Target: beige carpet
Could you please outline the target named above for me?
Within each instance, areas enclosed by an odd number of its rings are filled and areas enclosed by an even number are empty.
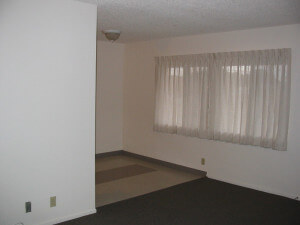
[[[119,167],[111,169],[96,172],[96,184],[99,184],[116,180],[129,177],[143,174],[155,171],[154,169],[150,168],[135,164],[136,165],[131,165]]]
[[[205,176],[193,174],[170,168],[146,161],[127,156],[113,156],[96,159],[96,205],[97,207],[120,201],[162,189],[182,183],[200,178]]]

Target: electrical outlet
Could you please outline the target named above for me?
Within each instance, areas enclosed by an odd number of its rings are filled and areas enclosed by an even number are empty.
[[[50,207],[55,207],[56,205],[56,196],[52,196],[51,198],[50,196]]]
[[[201,158],[201,164],[204,165],[205,165],[205,158]]]
[[[31,202],[25,202],[25,212],[27,213],[31,212]]]

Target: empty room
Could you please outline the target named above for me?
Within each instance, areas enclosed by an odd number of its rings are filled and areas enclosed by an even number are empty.
[[[64,0],[0,0],[0,225],[256,225],[300,225],[300,103],[300,0],[294,0]]]

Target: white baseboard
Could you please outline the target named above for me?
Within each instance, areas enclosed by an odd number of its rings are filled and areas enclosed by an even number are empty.
[[[63,217],[54,219],[40,224],[38,225],[51,225],[64,222],[67,221],[78,218],[92,214],[96,213],[97,211],[96,209],[93,209],[83,212],[78,213]]]
[[[284,193],[280,193],[265,187],[261,186],[248,184],[249,183],[238,182],[228,179],[221,178],[216,176],[211,176],[207,174],[207,177],[213,179],[228,183],[244,187],[252,189],[259,191],[260,191],[272,194],[293,199],[295,199],[300,196],[297,196],[293,195]],[[300,199],[296,199],[299,201]]]

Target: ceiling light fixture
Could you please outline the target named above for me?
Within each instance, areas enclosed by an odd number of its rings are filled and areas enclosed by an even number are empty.
[[[113,42],[115,41],[120,37],[121,31],[117,30],[104,30],[102,31],[103,33],[109,41]]]

